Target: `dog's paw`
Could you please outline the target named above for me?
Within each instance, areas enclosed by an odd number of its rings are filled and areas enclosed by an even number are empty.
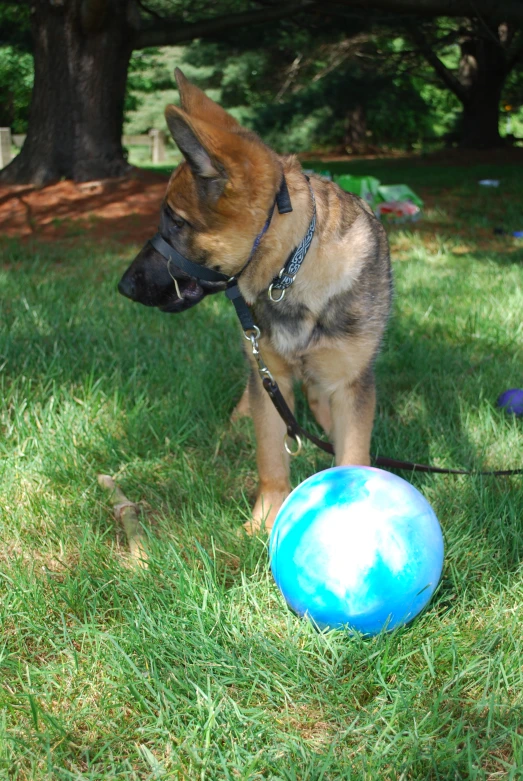
[[[250,537],[261,537],[266,536],[270,533],[270,529],[266,525],[264,521],[260,521],[256,519],[252,518],[246,522],[242,526],[238,531],[239,536],[243,536],[246,534]]]
[[[247,533],[252,536],[270,533],[277,515],[284,501],[288,495],[289,489],[260,493],[255,504],[253,511],[252,518],[242,526]]]

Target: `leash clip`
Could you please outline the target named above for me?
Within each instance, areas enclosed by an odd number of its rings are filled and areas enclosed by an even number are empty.
[[[243,334],[245,339],[251,342],[251,347],[252,353],[258,365],[258,371],[262,381],[267,377],[274,384],[274,379],[272,374],[264,362],[260,352],[258,340],[261,336],[261,332],[257,325],[253,325],[251,328],[244,330]]]

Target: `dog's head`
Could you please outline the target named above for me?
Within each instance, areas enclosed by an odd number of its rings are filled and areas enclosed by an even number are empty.
[[[167,106],[165,114],[169,129],[184,158],[170,178],[161,212],[159,231],[164,240],[179,253],[191,261],[230,276],[237,274],[245,265],[256,237],[262,229],[280,184],[282,171],[278,157],[254,134],[242,128],[233,117],[191,83],[176,69],[176,78],[183,107]],[[166,312],[180,312],[196,304],[206,295],[224,289],[225,283],[200,281],[171,264],[148,241],[120,280],[118,289],[124,295],[147,306],[155,306]]]

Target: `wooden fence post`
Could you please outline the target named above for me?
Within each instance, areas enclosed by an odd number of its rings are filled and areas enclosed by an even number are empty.
[[[157,164],[165,162],[165,135],[162,130],[150,129],[149,134],[152,140],[152,160],[153,164]]]
[[[122,136],[122,144],[125,146],[131,146],[140,145],[149,146],[153,164],[160,164],[165,162],[166,156],[166,137],[164,131],[155,129],[151,129],[147,135],[126,136]],[[26,136],[22,134],[16,134],[12,135],[10,128],[0,128],[0,169],[6,166],[12,160],[11,149],[12,145],[20,149],[25,141]]]
[[[10,128],[0,128],[0,169],[8,165],[11,161],[11,132]]]

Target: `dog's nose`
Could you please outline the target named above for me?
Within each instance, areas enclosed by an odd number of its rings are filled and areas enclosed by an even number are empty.
[[[119,293],[128,298],[135,301],[136,289],[135,283],[131,275],[125,274],[120,281],[118,285],[118,289]]]

